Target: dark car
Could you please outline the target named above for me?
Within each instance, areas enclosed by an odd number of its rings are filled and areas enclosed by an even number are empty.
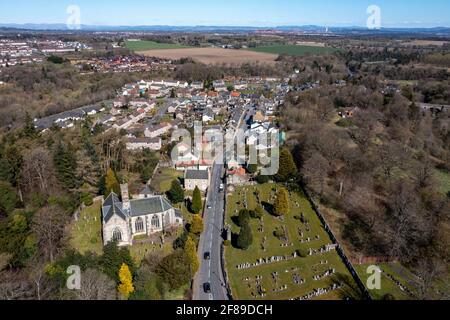
[[[204,259],[206,260],[210,260],[211,257],[210,252],[205,252],[204,255]]]
[[[211,287],[210,283],[204,283],[203,286],[204,292],[207,293],[211,293]]]

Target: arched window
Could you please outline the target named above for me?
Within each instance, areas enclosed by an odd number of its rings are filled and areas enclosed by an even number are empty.
[[[136,221],[135,224],[135,230],[137,233],[144,232],[144,223],[142,219],[142,218],[139,217]]]
[[[122,240],[122,235],[121,230],[117,228],[113,232],[113,241],[121,242]]]
[[[160,228],[160,221],[158,216],[154,215],[152,218],[151,222],[153,227],[156,228]]]

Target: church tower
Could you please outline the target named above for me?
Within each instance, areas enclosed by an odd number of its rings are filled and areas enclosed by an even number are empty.
[[[123,184],[119,187],[121,188],[121,193],[123,210],[125,211],[129,211],[130,209],[130,199],[129,195],[128,184]]]

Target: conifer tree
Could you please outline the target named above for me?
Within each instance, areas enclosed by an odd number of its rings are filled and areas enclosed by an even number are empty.
[[[193,199],[191,208],[193,213],[198,214],[201,212],[202,208],[202,202],[201,193],[198,187],[196,185],[193,195]]]
[[[185,244],[185,253],[189,262],[192,277],[193,276],[197,273],[197,272],[199,268],[199,262],[198,258],[196,245],[193,239],[189,236]]]

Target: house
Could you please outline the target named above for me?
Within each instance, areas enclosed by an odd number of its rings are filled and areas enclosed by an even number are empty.
[[[156,150],[161,150],[162,146],[162,142],[161,138],[149,138],[143,137],[145,138],[130,138],[126,140],[126,146],[127,150],[141,150],[148,149],[158,151]]]
[[[204,83],[202,82],[194,82],[191,84],[191,88],[196,89],[203,90],[204,88]]]
[[[134,237],[139,236],[151,235],[175,228],[178,228],[183,225],[183,220],[180,213],[176,211],[167,199],[162,196],[154,196],[146,195],[140,199],[130,200],[128,192],[128,185],[121,185],[122,202],[115,193],[111,193],[103,203],[102,208],[102,225],[103,241],[105,245],[112,241],[116,241],[119,246],[128,246],[133,244]]]
[[[138,99],[130,101],[129,105],[133,108],[144,108],[148,110],[154,108],[156,105],[154,101],[150,101],[145,99]]]
[[[227,172],[227,184],[230,185],[243,185],[248,183],[249,182],[249,178],[247,174],[245,169],[242,167],[238,168]]]
[[[202,118],[202,122],[207,123],[215,120],[215,115],[212,109],[210,108],[208,108],[204,110]]]
[[[194,190],[197,186],[202,192],[206,192],[209,186],[210,173],[209,170],[195,170],[189,169],[185,171],[184,180],[185,189],[188,190]]]
[[[171,125],[168,123],[162,123],[158,125],[152,125],[146,126],[144,133],[145,137],[150,138],[155,138],[163,135],[167,133],[171,130]]]

